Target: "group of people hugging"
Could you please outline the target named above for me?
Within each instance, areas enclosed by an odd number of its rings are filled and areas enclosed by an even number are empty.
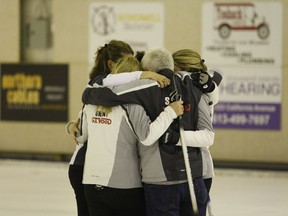
[[[199,216],[213,215],[209,194],[214,174],[213,164],[209,148],[214,143],[214,132],[212,124],[213,108],[219,98],[218,87],[222,78],[220,73],[208,69],[204,61],[198,53],[190,49],[182,49],[173,53],[162,47],[152,48],[134,53],[129,44],[118,40],[111,40],[110,42],[98,48],[95,55],[94,65],[89,75],[90,80],[82,95],[83,106],[75,121],[68,122],[66,129],[76,142],[76,149],[71,159],[69,169],[69,179],[74,190],[77,204],[78,216],[190,216],[195,215],[193,203],[197,203],[197,212]],[[191,202],[191,190],[189,193],[188,174],[192,177],[196,202]],[[188,154],[190,173],[188,173],[183,154]],[[183,152],[182,146],[184,142],[187,147],[187,152]]]

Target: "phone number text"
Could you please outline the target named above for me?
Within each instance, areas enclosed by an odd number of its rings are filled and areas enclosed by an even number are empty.
[[[224,125],[230,124],[231,125],[249,125],[254,126],[252,125],[259,126],[267,126],[269,123],[270,119],[270,115],[266,114],[230,114],[230,115],[226,113],[215,113],[213,119],[213,124]]]

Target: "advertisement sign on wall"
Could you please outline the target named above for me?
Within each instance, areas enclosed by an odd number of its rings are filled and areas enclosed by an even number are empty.
[[[164,9],[163,4],[159,3],[131,2],[114,3],[106,2],[99,2],[90,4],[89,11],[89,60],[90,68],[93,62],[97,48],[114,39],[117,40],[121,40],[127,42],[135,52],[145,50],[150,47],[158,46],[164,46]]]
[[[210,69],[215,69],[221,71],[223,78],[220,88],[220,100],[219,104],[215,106],[214,125],[215,128],[261,129],[278,130],[281,128],[281,106],[282,84],[281,77],[282,55],[282,5],[279,3],[260,3],[256,2],[234,3],[211,3],[203,3],[202,20],[203,20],[202,33],[202,55]]]
[[[20,121],[32,121],[55,122],[68,122],[68,65],[62,64],[53,65],[37,64],[0,64],[1,96],[1,120]]]

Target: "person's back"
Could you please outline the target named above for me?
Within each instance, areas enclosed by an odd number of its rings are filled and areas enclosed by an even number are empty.
[[[84,169],[83,184],[98,184],[104,186],[115,188],[133,188],[142,187],[139,169],[139,162],[136,154],[137,150],[135,144],[137,140],[130,128],[125,119],[125,111],[119,106],[113,107],[110,113],[108,114],[98,111],[94,105],[86,105],[84,109],[84,122],[87,122],[88,131],[88,144]]]
[[[209,105],[210,108],[211,122],[213,118],[213,110],[214,106],[218,103],[219,97],[219,93],[218,86],[221,82],[222,78],[221,74],[216,71],[207,71],[208,69],[205,63],[205,60],[201,57],[199,53],[193,50],[189,49],[182,49],[173,53],[174,65],[175,63],[174,71],[181,76],[189,75],[192,73],[194,79],[199,80],[200,78],[200,74],[202,75],[201,79],[204,80],[206,76],[211,76],[214,83],[214,89],[212,93],[207,93],[210,99]],[[208,209],[209,215],[213,215],[211,205],[209,194],[210,189],[212,184],[212,177],[214,177],[214,170],[213,161],[208,147],[201,147],[201,151],[203,160],[203,177],[204,181],[208,194]]]
[[[90,79],[94,79],[96,76],[100,76],[105,77],[110,73],[113,66],[121,57],[126,56],[133,56],[134,53],[130,45],[122,41],[116,40],[112,40],[107,44],[98,48],[96,52],[94,65],[89,75]],[[89,215],[86,198],[84,192],[84,185],[82,184],[83,170],[85,158],[87,143],[78,143],[69,164],[69,170],[68,172],[70,183],[74,191],[77,204],[77,210],[78,216],[87,216]],[[76,141],[75,137],[78,131],[78,126],[79,118],[74,122],[69,122],[66,127],[66,131],[74,137],[72,138]]]
[[[188,191],[186,167],[184,162],[182,149],[181,146],[177,146],[177,133],[179,133],[179,128],[178,121],[174,120],[168,132],[163,135],[162,139],[159,140],[159,144],[148,148],[143,146],[140,149],[143,181],[147,208],[147,215],[165,215],[173,212],[176,215],[192,215],[190,196],[187,192]],[[183,102],[185,112],[182,117],[182,122],[183,126],[186,131],[196,132],[198,130],[206,129],[210,131],[214,131],[209,121],[208,97],[204,97],[200,89],[196,87],[189,76],[183,78],[179,76],[175,76],[172,70],[174,67],[173,61],[168,59],[172,56],[164,50],[158,49],[149,51],[142,59],[142,66],[149,70],[154,70],[163,75],[165,75],[171,79],[170,91],[169,100],[174,100],[170,98],[176,94],[180,95]],[[201,179],[203,174],[203,168],[202,155],[199,147],[188,147],[189,161],[196,190],[195,190],[197,198],[199,213],[204,216],[206,211],[207,192],[204,186],[204,181]],[[195,140],[202,136],[194,133]],[[166,196],[165,202],[161,197]],[[197,146],[197,143],[189,143]],[[164,69],[169,68],[170,70]]]
[[[137,143],[137,139],[134,133],[131,129],[131,125],[127,124],[127,117],[126,112],[123,108],[124,106],[107,107],[91,105],[85,105],[83,112],[84,113],[82,122],[87,125],[82,125],[84,134],[82,139],[86,140],[87,138],[89,144],[87,149],[83,180],[83,184],[95,184],[115,188],[135,188],[142,187],[136,143]],[[115,64],[111,73],[114,74],[130,71],[136,71],[141,69],[140,63],[133,57],[123,57]],[[135,109],[141,113],[141,107],[134,105],[134,109]],[[147,117],[146,119],[139,119],[139,121],[146,124],[145,120],[148,121]],[[126,109],[128,109],[129,105],[125,105]]]
[[[81,126],[82,135],[78,137],[78,141],[88,143],[85,159],[83,178],[84,189],[89,209],[89,214],[94,215],[113,215],[116,213],[119,215],[145,215],[144,197],[143,192],[136,144],[137,140],[126,119],[127,117],[126,113],[120,105],[112,108],[108,107],[90,105],[86,105],[82,111]],[[132,65],[128,63],[135,63],[134,59],[126,57],[119,60],[113,68],[112,73],[120,73],[122,67],[126,65],[131,66],[131,70],[140,70],[140,64]],[[118,195],[123,201],[125,196],[126,200],[119,205]],[[123,60],[129,59],[123,63]]]

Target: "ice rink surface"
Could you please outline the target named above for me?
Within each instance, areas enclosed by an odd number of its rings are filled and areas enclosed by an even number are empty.
[[[68,170],[68,163],[64,162],[52,162],[0,159],[0,216],[76,216],[76,207],[73,190],[70,185],[67,172]],[[211,197],[215,216],[288,216],[288,172],[280,171],[259,171],[232,169],[215,169],[216,176],[213,181],[211,192]]]

